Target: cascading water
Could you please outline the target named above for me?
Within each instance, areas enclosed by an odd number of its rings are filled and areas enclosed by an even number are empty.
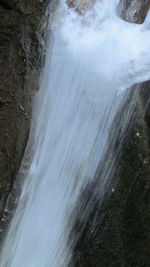
[[[82,15],[77,13],[75,9],[68,9],[65,3],[61,3],[57,12],[57,17],[53,23],[52,29],[53,33],[48,49],[45,68],[41,84],[41,88],[36,100],[35,109],[39,113],[35,127],[34,154],[29,173],[25,181],[19,203],[3,246],[0,261],[0,267],[52,267],[67,266],[71,256],[67,242],[71,225],[71,214],[81,191],[94,176],[99,163],[108,148],[108,141],[112,123],[120,107],[124,104],[129,91],[126,89],[134,84],[150,78],[150,55],[149,51],[150,43],[149,30],[149,15],[143,25],[131,24],[120,19],[117,15],[118,0],[99,1]],[[103,183],[100,189],[104,191]]]

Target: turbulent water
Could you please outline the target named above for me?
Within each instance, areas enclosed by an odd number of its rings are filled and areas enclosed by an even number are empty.
[[[100,162],[108,149],[109,140],[112,124],[117,113],[124,104],[130,91],[128,88],[134,84],[150,78],[150,49],[149,14],[143,25],[131,24],[120,19],[117,15],[118,0],[99,0],[95,5],[81,15],[76,12],[76,7],[69,10],[64,2],[60,3],[52,27],[52,32],[47,53],[45,69],[41,81],[41,88],[36,100],[35,109],[37,114],[36,123],[33,119],[33,124],[35,134],[34,141],[34,154],[29,173],[25,181],[17,210],[12,221],[2,249],[0,267],[58,267],[67,266],[71,256],[71,250],[68,246],[68,238],[72,223],[71,215],[80,193],[93,178]],[[104,184],[108,184],[107,177],[103,177],[104,182],[100,186],[100,190],[104,191]],[[108,166],[110,172],[112,167]]]

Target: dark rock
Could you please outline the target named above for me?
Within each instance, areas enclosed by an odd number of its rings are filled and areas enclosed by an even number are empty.
[[[95,267],[119,267],[123,266],[128,267],[132,266],[141,267],[148,267],[150,260],[150,253],[149,249],[150,237],[149,231],[150,223],[150,181],[149,177],[150,169],[149,139],[150,135],[150,130],[145,123],[143,111],[139,107],[136,111],[134,119],[134,123],[124,144],[123,154],[122,155],[118,165],[117,172],[115,173],[114,180],[118,180],[117,185],[110,185],[114,192],[101,204],[100,199],[95,196],[93,198],[93,185],[89,185],[85,195],[81,195],[80,203],[88,203],[88,217],[86,223],[81,220],[82,214],[78,208],[77,209],[76,219],[72,233],[72,236],[78,236],[75,244],[73,257],[70,266]]]
[[[37,0],[0,0],[0,22],[1,26],[0,33],[0,219],[3,213],[5,204],[9,194],[12,189],[16,176],[18,172],[23,154],[25,149],[29,134],[31,114],[32,100],[32,96],[35,94],[39,87],[39,72],[44,63],[45,47],[45,40],[47,32],[48,18],[46,15],[46,10],[50,2],[50,11],[52,11],[57,1],[50,0],[45,0],[41,1]]]

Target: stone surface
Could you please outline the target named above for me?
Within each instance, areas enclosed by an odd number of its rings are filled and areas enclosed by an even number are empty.
[[[21,161],[27,143],[30,125],[32,102],[32,97],[38,89],[39,85],[39,72],[44,62],[45,47],[46,29],[48,22],[48,18],[46,14],[47,7],[50,2],[50,15],[52,15],[52,9],[57,1],[39,0],[0,0],[0,22],[1,26],[0,33],[0,218],[2,215],[5,203],[9,194],[12,189]]]
[[[139,0],[121,0],[120,3],[120,15],[125,19],[128,21],[138,23],[142,23],[145,18],[146,15],[150,7],[150,1],[148,0],[143,0],[145,1]]]

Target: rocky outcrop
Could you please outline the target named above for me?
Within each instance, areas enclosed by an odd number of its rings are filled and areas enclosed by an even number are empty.
[[[139,0],[121,0],[120,3],[120,16],[124,18],[126,20],[130,22],[141,23],[142,23],[145,18],[148,11],[150,7],[150,1],[148,0],[143,1]]]
[[[14,183],[27,142],[30,126],[32,97],[38,89],[39,85],[39,71],[44,63],[45,44],[46,30],[48,23],[48,14],[52,14],[52,11],[57,1],[41,0],[0,0],[0,22],[1,26],[0,33],[0,217],[1,217],[5,203]],[[46,17],[46,11],[49,3],[50,4],[48,13]]]

